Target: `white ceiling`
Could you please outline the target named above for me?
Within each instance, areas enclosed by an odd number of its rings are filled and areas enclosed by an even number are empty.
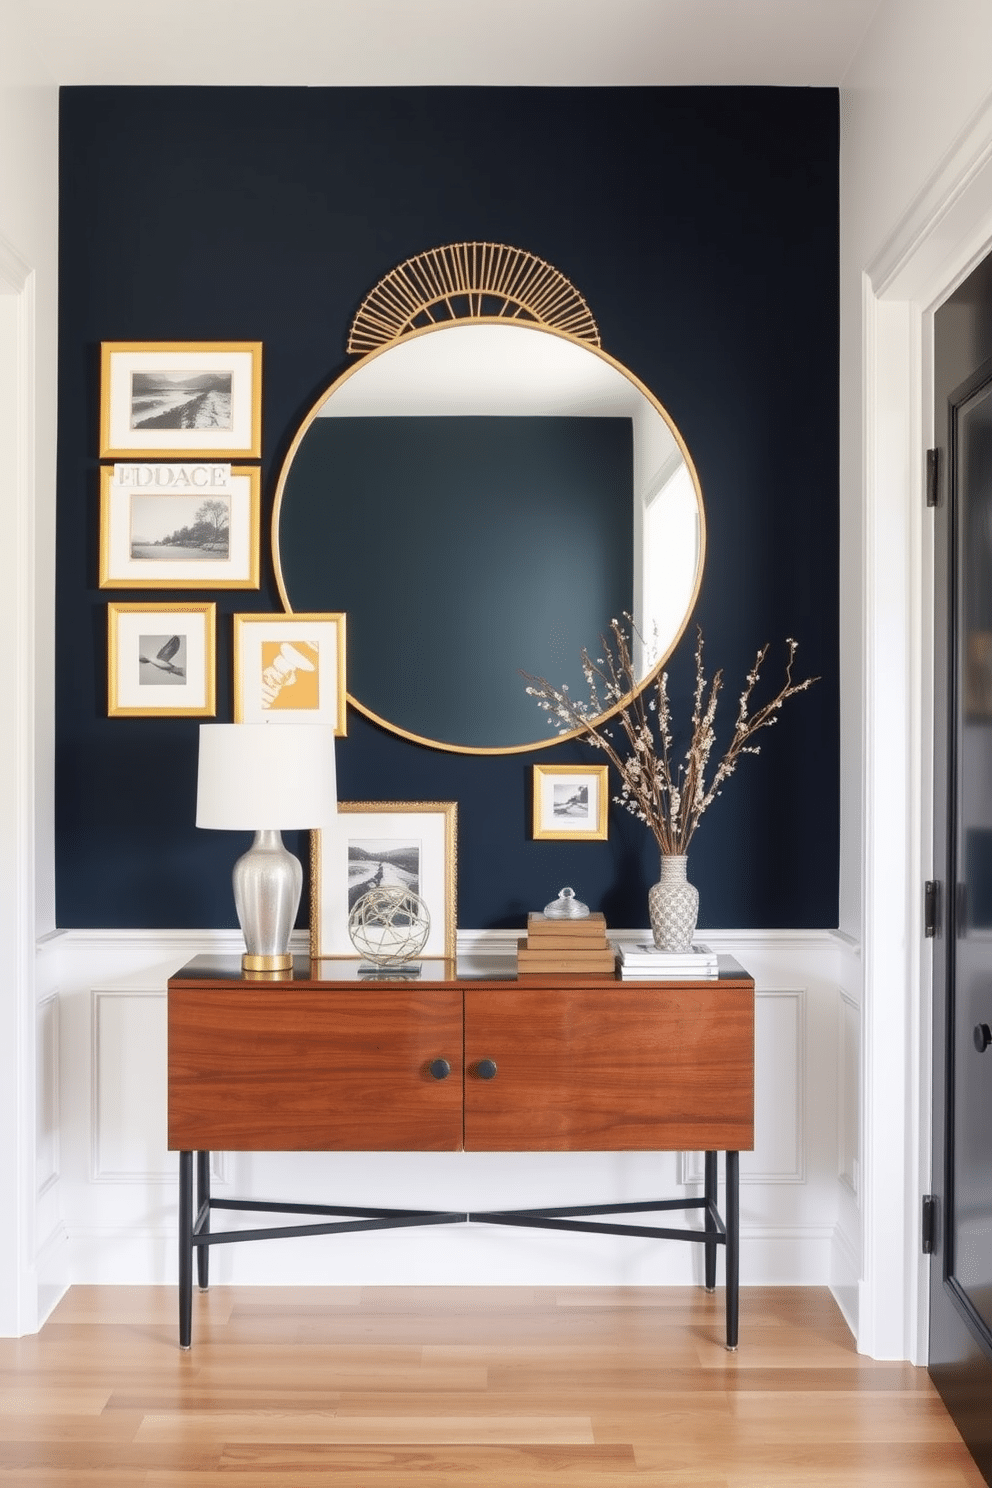
[[[839,86],[881,0],[162,0],[0,0],[0,77],[17,83],[140,85],[540,85],[565,86],[745,84]]]

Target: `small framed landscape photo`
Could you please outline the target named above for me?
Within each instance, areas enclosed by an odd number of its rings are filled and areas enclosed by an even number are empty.
[[[456,948],[457,802],[340,802],[335,822],[311,833],[311,954],[314,958],[356,955],[348,930],[349,914],[365,892],[375,887],[392,885],[408,889],[422,898],[430,917],[429,938],[417,958],[455,958]]]
[[[100,458],[168,458],[180,455],[212,459],[260,458],[261,449],[261,342],[104,342],[101,351]]]
[[[608,767],[604,765],[534,765],[533,770],[533,839],[573,839],[606,840],[608,833]]]
[[[257,467],[192,462],[151,464],[121,463],[101,468],[100,571],[100,588],[259,588],[259,558],[260,471]]]
[[[131,604],[108,605],[108,714],[112,717],[168,716],[209,717],[215,715],[215,604]]]
[[[310,723],[331,726],[340,737],[346,734],[346,660],[345,617],[344,613],[251,613],[234,615],[234,722],[279,724]]]

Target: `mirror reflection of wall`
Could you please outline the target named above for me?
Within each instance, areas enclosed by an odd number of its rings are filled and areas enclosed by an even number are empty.
[[[287,609],[349,612],[349,692],[355,705],[393,730],[447,749],[489,752],[532,748],[555,737],[523,688],[522,669],[581,689],[580,652],[593,652],[616,614],[631,610],[647,643],[646,669],[667,656],[688,620],[701,577],[705,526],[697,478],[679,435],[655,397],[604,351],[543,327],[503,320],[452,322],[404,337],[357,363],[319,401],[295,438],[280,479],[273,522],[273,548],[280,591]]]

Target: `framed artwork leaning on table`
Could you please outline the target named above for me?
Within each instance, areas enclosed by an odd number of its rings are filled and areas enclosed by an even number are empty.
[[[336,821],[311,833],[311,956],[316,957],[352,956],[356,953],[348,932],[349,914],[365,891],[378,886],[400,886],[420,896],[430,915],[430,933],[420,955],[454,959],[456,952],[457,908],[457,802],[339,802]]]

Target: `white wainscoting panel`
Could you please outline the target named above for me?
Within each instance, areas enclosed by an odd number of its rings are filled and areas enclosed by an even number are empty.
[[[92,996],[92,1181],[141,1183],[176,1181],[178,1158],[167,1151],[167,999],[164,989],[162,990],[94,989]]]
[[[859,1335],[860,1295],[864,1253],[861,1196],[862,1101],[861,1096],[861,1011],[864,994],[860,947],[852,938],[838,937],[838,994],[836,1002],[837,1088],[835,1168],[838,1174],[838,1213],[832,1252],[830,1279],[831,1290],[856,1339]]]
[[[58,993],[52,992],[37,1003],[36,1048],[37,1067],[36,1086],[36,1180],[39,1197],[58,1182],[60,1168],[60,1059],[59,1002]]]
[[[72,1281],[174,1284],[177,1273],[176,1155],[166,1151],[166,982],[170,974],[198,951],[236,952],[237,934],[64,932],[57,955],[61,1003],[61,1196]],[[839,1193],[837,1143],[838,985],[836,944],[828,932],[707,932],[706,937],[749,969],[758,983],[756,1143],[741,1186],[743,1284],[829,1284]],[[692,1155],[684,1163],[674,1153],[256,1153],[214,1154],[214,1184],[227,1196],[470,1210],[695,1196],[702,1175]],[[213,1281],[253,1284],[493,1284],[660,1285],[700,1282],[703,1247],[638,1239],[469,1225],[220,1246],[210,1254]],[[480,932],[464,939],[481,956],[504,948]],[[217,1227],[253,1224],[255,1218],[221,1213]]]
[[[35,1184],[37,1193],[34,1218],[34,1271],[37,1282],[37,1322],[40,1327],[69,1285],[67,1236],[63,1220],[63,1178],[66,1165],[65,1129],[68,1121],[64,1089],[63,1051],[64,1047],[63,1008],[56,956],[51,952],[51,936],[42,936],[37,943],[34,968],[35,990],[35,1049],[36,1069]]]
[[[858,1003],[842,990],[838,999],[838,1175],[856,1201],[859,1196],[860,1164],[860,1009]]]
[[[755,1038],[755,1149],[740,1158],[742,1184],[805,1183],[806,1177],[805,1107],[806,989],[756,989]]]

